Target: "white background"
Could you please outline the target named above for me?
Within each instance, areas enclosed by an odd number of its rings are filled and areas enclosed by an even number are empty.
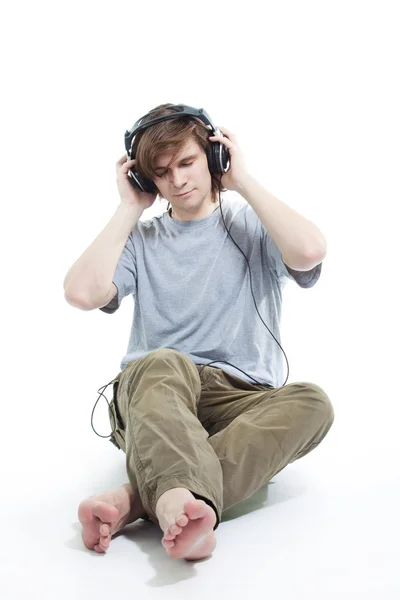
[[[199,598],[242,597],[246,590],[258,597],[331,600],[341,595],[389,600],[400,597],[399,565],[399,360],[398,223],[400,146],[399,27],[396,2],[254,2],[236,3],[216,2],[19,2],[3,4],[0,14],[1,106],[0,114],[2,307],[1,314],[3,396],[2,409],[0,513],[2,517],[0,592],[4,598],[51,598],[182,597]],[[290,362],[290,381],[314,381],[329,394],[335,409],[335,423],[323,443],[314,452],[289,466],[235,513],[242,517],[223,521],[217,532],[218,545],[211,559],[198,564],[169,558],[161,545],[162,531],[141,521],[112,541],[107,555],[98,555],[83,546],[76,509],[82,499],[127,481],[123,453],[92,431],[90,420],[98,389],[116,376],[128,342],[134,301],[128,296],[114,315],[77,310],[65,302],[63,284],[66,272],[110,220],[119,202],[114,164],[124,154],[123,133],[146,112],[165,101],[204,108],[215,123],[236,133],[251,173],[274,195],[314,222],[327,238],[328,250],[318,284],[307,291],[290,282],[284,290],[282,344]],[[106,401],[101,397],[94,416],[94,426],[103,436],[110,433]],[[142,220],[166,208],[157,201]]]

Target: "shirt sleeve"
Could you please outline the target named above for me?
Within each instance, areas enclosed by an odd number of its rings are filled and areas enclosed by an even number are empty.
[[[272,237],[262,223],[261,228],[262,245],[265,251],[267,260],[276,278],[282,283],[287,278],[293,280],[302,288],[310,288],[314,286],[320,278],[322,266],[322,262],[317,265],[312,269],[307,271],[301,271],[295,270],[289,267],[284,263],[281,252]]]
[[[118,262],[113,278],[113,282],[116,286],[118,291],[114,298],[106,305],[98,309],[108,314],[114,313],[120,306],[122,299],[129,294],[135,296],[136,292],[137,279],[136,256],[133,240],[131,234],[128,238]]]

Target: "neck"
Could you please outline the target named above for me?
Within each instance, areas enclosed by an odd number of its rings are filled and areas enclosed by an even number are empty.
[[[218,200],[217,203],[213,203],[212,205],[209,205],[209,210],[208,210],[201,216],[196,216],[192,219],[188,219],[189,220],[197,220],[205,218],[213,213],[218,208],[220,204]],[[179,218],[175,213],[172,206],[168,209],[168,212],[171,218],[175,220],[182,221],[186,221],[187,219],[185,219]]]

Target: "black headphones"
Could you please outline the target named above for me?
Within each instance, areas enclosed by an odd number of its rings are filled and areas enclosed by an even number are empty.
[[[207,126],[211,126],[210,135],[221,135],[221,132],[213,124],[210,118],[204,109],[198,109],[182,104],[169,106],[167,108],[176,112],[158,117],[142,124],[139,123],[153,111],[151,111],[139,119],[130,130],[125,132],[124,140],[127,153],[128,160],[135,160],[135,153],[133,150],[134,141],[136,134],[140,131],[157,123],[171,119],[185,117],[190,118],[197,117]],[[221,174],[220,181],[227,168],[229,160],[229,153],[226,147],[220,142],[209,142],[209,146],[206,150],[208,165],[211,174]],[[153,181],[149,180],[138,173],[133,169],[129,169],[128,174],[132,185],[140,191],[153,193],[159,190]],[[286,354],[276,338],[270,330],[262,318],[258,310],[252,287],[250,266],[247,258],[243,252],[233,239],[224,221],[221,205],[221,198],[219,192],[219,205],[223,223],[228,234],[234,243],[246,259],[249,269],[251,291],[256,310],[262,322],[271,334],[281,349],[285,357],[288,369],[287,377],[282,387],[285,386],[289,376],[289,366]],[[101,395],[105,397],[108,405],[110,406],[106,397],[103,393],[108,386],[115,382],[114,378],[112,381],[99,389],[99,396],[93,408],[91,419],[91,424],[92,428],[99,437],[108,438],[114,434],[115,428],[110,436],[105,436],[98,434],[93,427],[93,413]],[[267,384],[262,384],[246,373],[231,363],[223,361],[213,361],[202,367],[199,372],[200,374],[204,367],[216,363],[226,363],[245,374],[258,384],[266,388],[272,388]],[[117,412],[117,417],[122,428],[122,423]],[[114,385],[114,396],[116,396],[116,386]]]
[[[139,131],[143,130],[157,123],[172,119],[186,117],[196,117],[202,121],[205,125],[211,127],[210,136],[217,135],[221,135],[221,133],[214,125],[205,110],[201,108],[199,109],[181,104],[167,107],[169,111],[173,109],[174,113],[155,118],[145,123],[140,124],[141,121],[149,115],[151,111],[139,119],[130,130],[125,132],[124,140],[127,153],[128,160],[133,160],[136,156],[133,148],[135,137]],[[229,157],[229,153],[226,147],[220,142],[209,142],[206,152],[209,170],[211,174],[221,174],[221,177],[228,169]],[[137,189],[143,192],[150,192],[154,193],[158,190],[154,182],[142,176],[135,169],[130,169],[127,174],[131,179],[132,185]]]

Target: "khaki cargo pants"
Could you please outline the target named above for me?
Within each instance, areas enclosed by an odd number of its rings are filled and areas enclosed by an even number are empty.
[[[331,427],[334,419],[334,411],[330,400],[319,386],[306,382],[292,383],[276,388],[250,383],[219,368],[197,365],[179,350],[160,348],[137,360],[130,361],[113,381],[113,397],[109,408],[110,423],[115,431],[110,440],[125,453],[128,478],[134,490],[139,492],[145,510],[150,520],[158,524],[155,509],[159,497],[170,488],[182,487],[191,491],[194,496],[212,506],[217,516],[216,529],[220,523],[222,512],[250,497],[286,466],[310,452],[321,442]]]

